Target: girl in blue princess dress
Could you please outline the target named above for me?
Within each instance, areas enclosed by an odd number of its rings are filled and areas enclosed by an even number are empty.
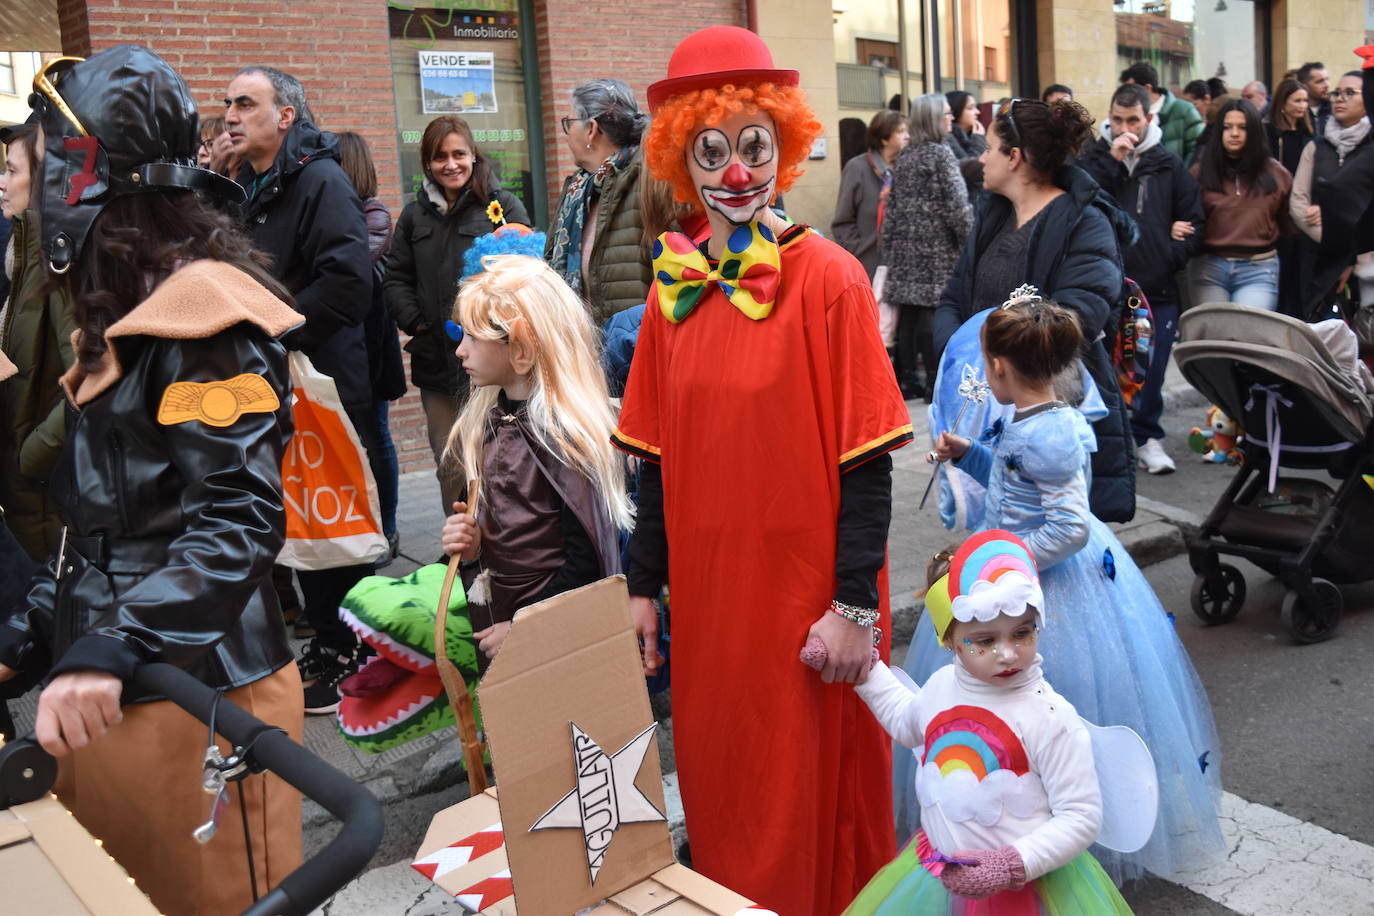
[[[1154,834],[1145,848],[1128,856],[1095,847],[1098,859],[1117,883],[1138,877],[1143,869],[1168,878],[1226,851],[1218,820],[1220,751],[1208,700],[1170,619],[1135,563],[1107,527],[1089,512],[1086,471],[1094,437],[1081,413],[1055,398],[1053,380],[1077,359],[1082,336],[1072,313],[1031,295],[1012,300],[990,314],[982,330],[983,360],[992,397],[1016,408],[1009,421],[977,442],[944,432],[936,441],[935,458],[953,461],[987,488],[983,529],[1008,529],[1024,539],[1040,571],[1049,617],[1041,642],[1045,675],[1084,718],[1101,726],[1126,725],[1142,736],[1154,755],[1159,779],[1160,811]],[[922,627],[910,648],[906,668],[918,684],[948,662],[948,652]]]

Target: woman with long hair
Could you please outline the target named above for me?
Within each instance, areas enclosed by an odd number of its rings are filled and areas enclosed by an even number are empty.
[[[892,189],[882,230],[882,256],[889,269],[883,297],[897,307],[896,368],[898,381],[904,397],[928,396],[937,371],[933,334],[933,310],[972,224],[972,211],[957,162],[944,141],[952,116],[945,95],[934,93],[915,98],[912,105],[912,143],[897,159],[893,170]],[[926,378],[922,379],[917,369],[918,355]]]
[[[1295,178],[1295,191],[1298,168],[1304,150],[1314,139],[1315,131],[1307,89],[1294,79],[1285,79],[1278,86],[1270,105],[1264,125],[1271,153]],[[1303,252],[1311,247],[1300,234],[1295,233],[1281,238],[1277,245],[1280,269],[1279,288],[1279,304],[1286,314],[1297,315],[1300,311]],[[1292,212],[1292,195],[1290,195],[1290,219]]]
[[[45,141],[42,248],[51,269],[75,291],[75,363],[61,380],[68,399],[68,440],[52,476],[51,493],[67,527],[58,560],[36,576],[22,610],[0,629],[0,681],[39,669],[50,678],[39,698],[35,730],[42,747],[60,759],[56,793],[162,911],[183,914],[238,912],[292,871],[301,858],[299,795],[273,774],[248,775],[232,785],[244,808],[244,829],[222,827],[206,844],[193,842],[187,830],[204,819],[208,800],[199,777],[206,760],[206,728],[167,700],[125,696],[125,683],[143,662],[176,665],[268,724],[301,740],[304,699],[270,574],[285,537],[281,466],[291,429],[291,382],[281,335],[303,323],[235,223],[208,202],[211,195],[242,201],[241,187],[196,165],[197,121],[191,93],[176,72],[144,47],[122,44],[82,62],[63,57],[46,66],[37,100]],[[103,194],[73,202],[63,179],[95,157],[70,140],[97,137]]]
[[[6,274],[11,282],[9,297],[0,312],[0,347],[18,371],[0,387],[0,502],[13,534],[33,561],[42,561],[58,546],[62,523],[46,487],[65,440],[63,396],[57,381],[73,361],[71,338],[76,323],[69,289],[46,276],[40,244],[41,224],[38,207],[41,190],[41,169],[38,125],[27,125],[7,130],[5,172],[0,178],[0,213],[12,221],[12,235],[4,257]]]
[[[1134,469],[1133,438],[1104,337],[1123,290],[1122,248],[1134,240],[1135,226],[1092,178],[1072,161],[1092,136],[1092,120],[1080,104],[1062,99],[1054,103],[1014,99],[999,113],[989,132],[990,146],[983,158],[986,192],[977,201],[974,224],[934,316],[936,351],[941,353],[956,328],[978,311],[1001,304],[1015,288],[1028,283],[1077,315],[1084,337],[1082,358],[1110,412],[1093,426],[1099,446],[1092,459],[1092,512],[1105,521],[1126,521],[1134,515]]]
[[[404,347],[411,354],[411,382],[420,390],[429,444],[435,458],[444,514],[450,513],[463,494],[461,475],[443,460],[445,440],[466,399],[470,387],[444,328],[457,293],[463,256],[474,240],[506,222],[528,224],[529,218],[521,201],[501,187],[490,162],[476,143],[468,123],[455,115],[441,115],[429,123],[421,138],[421,165],[425,178],[413,201],[406,205],[398,221],[383,281],[388,305],[398,327],[411,338]]]
[[[1288,216],[1288,199],[1293,176],[1272,156],[1258,111],[1245,99],[1231,99],[1218,110],[1211,141],[1205,145],[1191,171],[1201,185],[1206,222],[1202,251],[1191,264],[1194,303],[1225,302],[1243,304],[1272,311],[1277,309],[1279,288],[1278,242],[1292,228]]]

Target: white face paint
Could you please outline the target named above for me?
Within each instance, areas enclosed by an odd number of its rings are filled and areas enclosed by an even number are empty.
[[[716,125],[702,127],[694,136],[686,156],[687,168],[708,215],[714,212],[733,225],[744,225],[756,220],[772,201],[776,193],[778,164],[774,122],[767,113],[737,113]]]

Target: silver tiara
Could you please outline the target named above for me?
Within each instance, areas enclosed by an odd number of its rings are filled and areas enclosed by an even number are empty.
[[[1009,297],[999,308],[1006,309],[1022,304],[1032,304],[1039,303],[1044,301],[1037,287],[1029,284],[1023,284],[1012,291]]]

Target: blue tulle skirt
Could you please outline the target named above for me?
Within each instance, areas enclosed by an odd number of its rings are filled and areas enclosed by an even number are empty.
[[[844,912],[844,916],[1129,916],[1131,911],[1099,864],[1085,851],[1064,866],[1029,883],[1021,891],[1001,893],[988,898],[974,900],[954,895],[922,864],[918,850],[921,846],[919,834],[886,866],[876,874]]]
[[[1147,870],[1166,879],[1226,853],[1218,817],[1221,753],[1207,696],[1168,615],[1137,566],[1105,524],[1093,518],[1088,545],[1070,558],[1040,573],[1047,618],[1039,639],[1045,678],[1087,720],[1101,726],[1127,725],[1144,739],[1154,758],[1159,780],[1160,810],[1152,838],[1142,850],[1125,856],[1096,845],[1091,851],[1118,885]],[[899,836],[909,836],[919,826],[919,807],[915,796],[913,754],[899,746],[894,755],[895,804]],[[953,657],[937,643],[932,626],[924,618],[919,624],[903,667],[919,685]]]

